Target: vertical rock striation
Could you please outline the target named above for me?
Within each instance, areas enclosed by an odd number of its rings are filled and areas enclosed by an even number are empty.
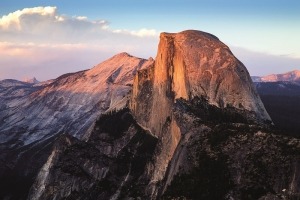
[[[157,102],[168,104],[162,100],[166,98],[173,100],[181,98],[188,100],[192,99],[197,96],[203,96],[212,104],[224,109],[228,106],[243,110],[253,112],[256,120],[262,122],[270,119],[253,85],[248,72],[244,65],[232,54],[229,48],[216,37],[210,34],[199,31],[194,31],[188,30],[176,34],[166,33],[162,33],[160,37],[160,41],[154,69],[153,92],[154,97],[159,99],[152,103],[152,108],[156,108]],[[133,111],[138,115],[139,111]],[[135,101],[135,94],[132,99]]]

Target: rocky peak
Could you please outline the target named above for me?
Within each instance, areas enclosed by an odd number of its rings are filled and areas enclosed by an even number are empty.
[[[218,38],[210,34],[199,31],[188,30],[178,33],[161,33],[155,64],[145,70],[139,71],[134,81],[131,103],[131,108],[137,120],[140,124],[161,140],[157,147],[152,182],[155,183],[161,181],[165,175],[169,161],[171,160],[183,133],[175,114],[174,109],[180,100],[191,101],[198,98],[204,98],[208,103],[221,109],[231,108],[248,113],[246,118],[250,118],[257,123],[263,123],[271,120],[262,103],[252,83],[249,73],[245,67]],[[154,195],[158,192],[154,187],[152,191]]]
[[[253,113],[256,120],[262,122],[270,119],[252,83],[249,73],[245,67],[231,52],[229,48],[216,37],[208,33],[197,31],[190,30],[177,33],[161,33],[160,40],[154,68],[149,70],[148,75],[143,72],[144,77],[152,77],[144,79],[141,77],[137,80],[136,87],[133,88],[132,108],[134,112],[139,113],[139,109],[143,110],[142,114],[146,112],[145,105],[139,106],[136,101],[144,81],[151,84],[146,87],[152,87],[151,94],[153,97],[152,102],[147,104],[152,113],[157,113],[166,112],[165,117],[163,114],[159,116],[151,116],[144,122],[151,127],[156,127],[152,131],[159,136],[159,131],[158,122],[168,117],[171,106],[176,100],[182,98],[186,100],[190,100],[196,97],[203,97],[207,99],[211,105],[215,105],[221,108],[232,107],[242,110],[246,110]]]
[[[6,80],[0,81],[0,149],[1,153],[0,158],[0,187],[4,185],[10,189],[5,189],[0,192],[0,199],[3,199],[2,191],[8,194],[15,190],[15,183],[20,182],[18,177],[31,180],[44,160],[48,157],[48,154],[55,139],[61,134],[66,133],[84,140],[88,138],[94,123],[101,114],[114,110],[118,110],[126,106],[128,101],[128,95],[131,90],[134,76],[137,70],[144,68],[154,62],[131,56],[126,53],[121,53],[109,59],[89,70],[73,73],[65,74],[54,80],[38,84],[32,84],[11,80]],[[23,184],[20,188],[25,191],[28,185]],[[19,170],[17,173],[13,170]]]
[[[258,119],[270,119],[264,108],[264,107],[253,86],[248,72],[244,65],[233,55],[229,48],[216,37],[205,32],[188,30],[175,34],[162,34],[160,38],[164,38],[157,54],[164,55],[165,53],[163,49],[166,44],[172,49],[172,54],[166,55],[166,60],[170,60],[166,64],[167,68],[173,68],[171,76],[172,80],[172,89],[175,94],[175,98],[179,98],[190,99],[196,96],[203,96],[207,98],[211,104],[215,105],[222,108],[229,106],[255,112]]]
[[[34,77],[32,78],[26,78],[22,81],[24,82],[32,84],[37,84],[41,82],[39,81]]]
[[[104,83],[107,82],[114,84],[122,84],[124,85],[133,83],[133,76],[135,75],[136,71],[142,68],[146,67],[153,62],[155,61],[151,60],[147,60],[140,58],[135,57],[125,52],[118,54],[98,65],[85,73],[89,77],[96,77],[101,79]]]

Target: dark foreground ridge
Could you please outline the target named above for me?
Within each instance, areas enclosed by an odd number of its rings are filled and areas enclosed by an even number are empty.
[[[299,121],[300,111],[300,86],[299,82],[293,81],[287,81],[283,82],[279,81],[280,82],[259,82],[255,83],[258,92],[265,106],[273,121],[277,128],[283,130],[285,134],[291,135],[295,137],[300,138],[300,125]]]
[[[189,102],[179,100],[176,104],[175,113],[176,119],[185,129],[178,145],[170,162],[164,179],[156,185],[158,191],[157,199],[173,199],[179,197],[190,199],[227,199],[231,197],[235,199],[257,199],[262,198],[279,199],[284,198],[296,200],[299,196],[299,184],[300,176],[299,171],[300,141],[286,136],[281,136],[267,127],[249,123],[240,118],[240,111],[232,109],[224,115],[215,115],[215,113],[222,113],[223,109],[211,107],[204,101],[200,103],[199,99]],[[36,182],[32,189],[30,199],[127,199],[133,198],[147,199],[154,198],[148,190],[151,184],[150,179],[153,172],[153,163],[158,153],[155,150],[161,141],[138,125],[128,109],[124,109],[119,111],[104,115],[97,121],[90,138],[87,142],[78,140],[69,136],[62,136],[53,151],[54,155],[45,184],[45,190],[40,193],[36,192],[41,188],[40,182]],[[40,171],[39,177],[44,178],[44,172]],[[225,122],[220,122],[225,115]],[[172,182],[168,181],[172,176]],[[212,117],[209,113],[213,113]]]
[[[124,109],[117,112],[102,115],[96,123],[89,140],[85,142],[69,136],[62,136],[54,149],[52,153],[53,157],[49,168],[45,170],[50,173],[46,178],[46,182],[42,182],[45,175],[45,171],[41,171],[39,175],[41,182],[36,182],[32,189],[29,199],[112,199],[123,198],[127,196],[145,196],[142,192],[149,179],[144,173],[146,169],[146,165],[151,162],[154,150],[157,143],[157,139],[141,128],[134,120],[128,109]],[[46,186],[44,190],[40,189],[43,185]]]

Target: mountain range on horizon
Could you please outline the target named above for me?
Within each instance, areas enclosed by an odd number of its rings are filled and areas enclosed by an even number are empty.
[[[261,76],[254,76],[256,75],[251,76],[252,81],[255,82],[293,82],[297,83],[300,82],[300,70],[295,69],[295,70],[290,71],[282,73],[276,74],[272,74]],[[21,82],[29,83],[33,84],[37,84],[41,82],[36,79],[36,77],[28,78],[29,77],[22,79]],[[51,79],[51,80],[41,81],[44,82],[48,82],[52,80],[54,79]],[[6,80],[10,80],[8,79],[2,79],[4,80],[0,80],[1,81]],[[12,78],[11,80],[13,80]]]
[[[263,103],[258,85],[265,87],[264,83],[253,83],[247,69],[232,53],[229,48],[214,35],[199,31],[190,30],[177,33],[161,33],[156,58],[143,59],[124,53],[120,53],[88,70],[63,75],[55,79],[39,83],[35,78],[26,82],[7,79],[0,81],[0,170],[0,198],[15,199],[174,199],[181,197],[188,199],[277,199],[281,197],[289,199],[300,197],[300,153],[300,139],[274,129],[272,120]],[[268,78],[254,78],[261,81],[297,81],[298,72],[287,75],[273,75]]]
[[[287,72],[280,74],[272,74],[264,76],[253,76],[251,77],[254,83],[255,82],[295,82],[300,83],[300,70],[295,70]]]
[[[300,70],[295,70],[281,74],[274,74],[261,77],[252,77],[255,86],[263,102],[266,109],[270,115],[277,128],[283,130],[289,134],[299,138],[300,128],[299,122],[300,110]]]

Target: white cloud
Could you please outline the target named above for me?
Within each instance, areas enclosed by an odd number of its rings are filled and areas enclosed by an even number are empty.
[[[4,16],[0,19],[0,28],[4,30],[21,30],[22,28],[22,17],[28,15],[37,15],[53,17],[55,16],[56,8],[57,7],[35,7],[33,8],[26,8],[22,10],[19,10]]]
[[[88,18],[84,16],[74,17],[59,14],[56,7],[36,7],[34,8],[26,8],[22,10],[19,10],[2,17],[0,20],[0,36],[3,40],[11,42],[46,42],[44,41],[55,43],[73,42],[74,43],[87,38],[94,39],[102,35],[109,34],[108,27],[108,22],[104,20],[88,20]]]
[[[108,21],[103,19],[97,20],[91,20],[85,16],[68,16],[59,13],[57,7],[35,7],[16,11],[7,15],[0,17],[0,79],[13,78],[22,80],[25,77],[31,77],[36,76],[38,79],[43,80],[54,78],[64,73],[77,71],[89,68],[110,57],[117,53],[125,51],[133,55],[146,58],[155,56],[157,48],[159,31],[145,28],[138,30],[125,30],[127,29],[114,30],[110,27]],[[238,58],[246,65],[252,75],[260,75],[272,73],[281,73],[286,71],[290,71],[296,67],[300,68],[300,60],[296,55],[282,56],[268,55],[264,53],[259,53],[241,48],[233,47],[233,51]]]
[[[76,43],[81,40],[85,40],[89,41],[94,40],[93,43],[96,41],[100,41],[115,34],[126,36],[141,37],[156,37],[159,33],[153,29],[143,29],[135,31],[121,30],[111,30],[109,27],[109,23],[105,20],[90,20],[85,16],[68,16],[59,14],[56,7],[36,7],[34,8],[25,8],[25,9],[16,11],[0,18],[0,36],[3,40],[11,42],[46,42],[44,41],[55,43]]]
[[[112,32],[116,33],[120,33],[132,35],[140,37],[154,37],[159,35],[159,33],[154,29],[148,29],[144,28],[142,29],[141,29],[137,31],[121,30],[115,30]]]
[[[59,14],[57,7],[35,7],[16,11],[4,16],[0,17],[0,80],[6,78],[13,78],[22,79],[24,75],[29,76],[31,75],[44,80],[52,78],[63,73],[89,68],[103,60],[117,53],[125,51],[134,55],[142,57],[154,56],[158,41],[158,32],[153,29],[143,29],[135,31],[123,30],[114,30],[109,27],[109,22],[103,19],[97,20],[91,20],[84,16],[70,16]]]
[[[76,19],[86,21],[84,20],[88,20],[89,19],[85,16],[80,16],[76,17]]]

